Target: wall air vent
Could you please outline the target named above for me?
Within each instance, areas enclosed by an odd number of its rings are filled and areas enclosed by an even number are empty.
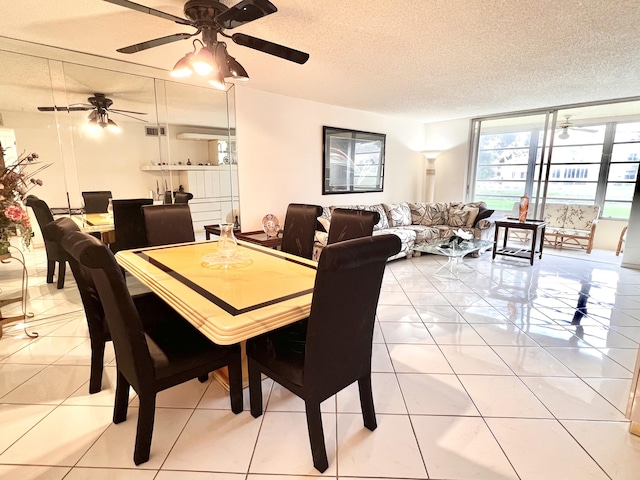
[[[166,127],[164,126],[145,126],[145,135],[148,136],[166,136]]]

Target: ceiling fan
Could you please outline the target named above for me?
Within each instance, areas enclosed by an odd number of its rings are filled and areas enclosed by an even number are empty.
[[[131,54],[173,42],[194,37],[202,33],[202,40],[198,39],[193,40],[194,50],[178,61],[172,71],[172,76],[189,76],[193,71],[204,76],[213,76],[208,82],[218,88],[224,88],[224,79],[249,80],[248,75],[244,68],[226,52],[226,43],[218,40],[218,35],[230,39],[236,44],[250,48],[303,65],[309,58],[309,54],[278,44],[241,33],[227,34],[223,31],[233,29],[276,12],[277,8],[267,0],[242,0],[234,6],[228,7],[217,0],[188,0],[184,6],[185,19],[126,0],[103,0],[110,3],[175,22],[181,25],[191,26],[197,30],[193,33],[177,33],[117,49],[121,53]],[[203,47],[196,55],[196,42],[200,42]]]
[[[109,113],[120,115],[135,119],[146,123],[146,120],[133,116],[136,115],[147,115],[147,113],[110,108],[114,101],[109,98],[103,93],[93,93],[95,94],[87,99],[89,103],[78,103],[65,106],[37,107],[39,111],[47,112],[48,111],[65,111],[69,112],[76,111],[90,111],[89,118],[89,126],[97,126],[103,128],[111,127],[113,129],[118,129],[118,127],[112,119],[109,119]]]
[[[563,123],[559,124],[556,128],[561,130],[561,132],[558,136],[559,139],[568,139],[569,135],[568,131],[569,129],[573,130],[586,132],[591,133],[596,133],[597,130],[585,128],[574,124],[570,122],[571,115],[566,115]]]

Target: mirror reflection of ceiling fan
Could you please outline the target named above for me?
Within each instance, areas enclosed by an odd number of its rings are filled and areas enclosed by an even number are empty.
[[[597,130],[585,128],[570,122],[571,115],[566,115],[563,123],[557,125],[557,129],[561,130],[561,132],[558,136],[559,139],[569,139],[569,130],[573,130],[586,132],[591,133],[596,133]]]
[[[110,108],[113,103],[112,99],[108,98],[102,93],[93,93],[95,94],[87,99],[89,103],[78,103],[65,106],[37,107],[39,111],[64,111],[68,112],[79,111],[90,111],[88,118],[88,125],[104,128],[108,128],[112,130],[118,130],[119,128],[115,122],[108,117],[110,113],[124,116],[144,122],[147,121],[133,115],[147,115],[147,113]]]
[[[236,44],[266,53],[299,64],[304,64],[309,58],[310,54],[242,33],[225,34],[224,30],[231,30],[276,12],[277,8],[267,0],[242,0],[229,8],[218,0],[188,0],[184,6],[184,18],[176,16],[126,0],[103,0],[107,2],[174,22],[180,25],[191,26],[197,30],[192,33],[177,33],[121,48],[117,52],[130,54],[177,41],[202,35],[202,40],[197,38],[193,40],[193,52],[188,53],[176,63],[171,73],[175,77],[182,77],[190,75],[194,72],[208,78],[210,85],[223,90],[225,80],[249,80],[248,74],[236,59],[228,54],[225,41],[218,41],[218,35],[230,39]],[[196,43],[200,43],[201,48],[196,54]]]

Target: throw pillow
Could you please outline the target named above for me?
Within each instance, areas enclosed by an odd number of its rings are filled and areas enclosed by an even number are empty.
[[[479,221],[487,218],[491,216],[495,211],[496,210],[488,209],[480,206],[478,214],[473,225],[475,227]]]
[[[317,219],[320,224],[324,229],[325,230],[323,231],[328,233],[330,227],[330,223],[329,219],[321,216],[319,217],[317,217]]]
[[[408,204],[405,202],[398,204],[383,204],[386,214],[388,218],[390,227],[407,226],[411,225],[411,211]]]
[[[463,207],[451,207],[448,212],[448,225],[452,227],[465,227],[467,224],[470,215],[470,211],[465,211]]]
[[[428,204],[422,203],[408,203],[410,211],[411,217],[411,225],[419,225],[421,224],[426,212],[426,205]]]
[[[468,205],[464,205],[462,209],[469,212],[469,216],[467,220],[467,222],[465,226],[470,228],[474,226],[476,218],[479,212],[479,207],[472,206]]]
[[[447,225],[448,213],[448,203],[435,202],[437,203],[429,203],[425,204],[425,214],[419,224],[426,226]]]

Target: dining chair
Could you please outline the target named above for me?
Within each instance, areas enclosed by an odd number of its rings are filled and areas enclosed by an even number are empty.
[[[380,221],[380,215],[378,212],[362,210],[337,208],[332,211],[330,224],[327,241],[327,244],[364,237],[372,235],[374,226]]]
[[[619,238],[618,244],[616,250],[616,256],[617,256],[621,255],[619,254],[624,251],[624,245],[626,241],[626,235],[628,227],[628,225],[625,225],[621,231]]]
[[[174,196],[174,203],[188,203],[192,198],[193,200],[193,194],[188,192],[176,192]]]
[[[297,204],[293,203],[288,205],[285,218],[284,231],[281,246],[282,251],[308,259],[312,258],[317,218],[322,212],[322,207],[314,205]]]
[[[45,247],[47,259],[47,264],[46,283],[54,283],[55,264],[58,263],[57,289],[64,289],[64,284],[67,258],[65,253],[61,246],[58,242],[53,242],[44,238]],[[33,195],[28,195],[25,202],[27,206],[32,208],[41,231],[48,224],[54,220],[53,216],[46,202]]]
[[[82,191],[81,193],[84,201],[84,209],[86,214],[102,213],[106,213],[108,210],[109,199],[111,199],[112,195],[111,191]]]
[[[152,205],[154,201],[150,198],[142,198],[140,199],[128,199],[112,200],[115,235],[115,242],[110,245],[112,252],[116,253],[121,250],[143,247],[148,246],[143,216],[140,208],[145,205]]]
[[[243,407],[242,390],[241,353],[240,345],[222,346],[214,344],[201,334],[173,309],[155,295],[147,297],[144,314],[156,320],[148,326],[141,321],[142,308],[134,303],[113,253],[102,242],[87,234],[80,232],[71,232],[62,239],[62,244],[67,253],[89,270],[97,291],[114,345],[116,357],[117,379],[113,422],[117,424],[126,420],[129,400],[129,391],[132,386],[139,398],[138,421],[133,460],[136,465],[146,462],[150,455],[157,392],[196,378],[200,378],[219,368],[227,366],[229,371],[230,395],[231,408],[234,413],[240,413]]]
[[[147,242],[149,246],[155,246],[179,243],[191,242],[195,241],[195,237],[190,208],[186,203],[178,203],[167,205],[147,205],[142,207],[142,211],[146,233]]]
[[[248,340],[246,346],[248,361],[251,414],[255,417],[262,415],[262,393],[261,374],[263,373],[304,400],[314,467],[323,473],[328,467],[320,407],[321,402],[357,381],[365,427],[372,431],[377,427],[371,387],[371,361],[374,321],[385,265],[389,257],[398,253],[401,247],[400,239],[394,235],[380,235],[335,243],[325,247],[319,260],[310,313],[305,332],[301,332],[299,323],[270,332]],[[352,301],[340,301],[346,294]]]

